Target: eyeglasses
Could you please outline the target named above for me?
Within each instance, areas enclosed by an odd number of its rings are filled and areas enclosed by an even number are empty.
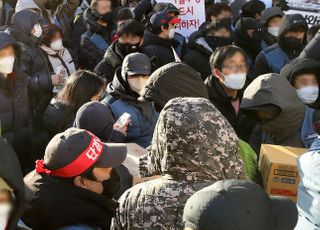
[[[222,66],[222,69],[227,69],[231,71],[246,70],[248,69],[248,65],[246,64],[242,64],[244,65],[232,66]]]

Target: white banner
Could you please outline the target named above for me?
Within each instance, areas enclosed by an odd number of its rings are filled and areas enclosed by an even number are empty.
[[[177,32],[180,33],[188,39],[188,38],[193,32],[198,30],[201,24],[205,22],[205,0],[158,0],[157,2],[173,3],[179,10],[180,12],[181,23],[180,24],[177,28]]]

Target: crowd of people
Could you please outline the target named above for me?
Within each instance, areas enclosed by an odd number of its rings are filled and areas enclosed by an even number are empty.
[[[310,28],[302,14],[287,14],[288,7],[285,0],[273,1],[272,8],[257,0],[242,1],[239,12],[230,5],[212,0],[205,0],[206,21],[187,38],[176,30],[181,22],[179,9],[173,4],[147,0],[1,0],[0,7],[0,230],[28,229],[41,230],[177,229],[192,230],[320,230],[320,136],[320,37],[319,24]],[[310,149],[297,162],[301,179],[296,204],[287,197],[267,195],[262,186],[258,165],[261,144],[271,144]],[[129,154],[127,143],[134,143],[146,149],[146,154],[140,157],[136,163],[142,182],[136,184],[133,173],[124,162]]]

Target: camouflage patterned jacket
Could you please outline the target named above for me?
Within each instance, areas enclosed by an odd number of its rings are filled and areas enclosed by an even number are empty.
[[[207,99],[199,98],[176,98],[169,101],[162,111],[158,120],[153,137],[152,144],[147,157],[147,165],[148,175],[163,175],[161,178],[136,185],[122,195],[119,201],[120,205],[116,217],[113,221],[113,225],[112,229],[182,229],[182,216],[184,205],[189,197],[195,192],[213,183],[218,180],[229,179],[238,179],[242,177],[243,173],[243,164],[240,158],[237,142],[238,138],[231,126],[221,114]]]

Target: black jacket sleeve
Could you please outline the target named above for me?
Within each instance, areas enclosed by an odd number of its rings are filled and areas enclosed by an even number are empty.
[[[269,67],[268,63],[263,53],[261,52],[260,52],[257,57],[255,63],[252,73],[249,77],[251,81],[252,80],[253,80],[259,76],[265,74],[270,73],[271,71]]]
[[[80,57],[80,61],[83,66],[84,64],[84,67],[90,70],[93,70],[98,63],[103,59],[103,52],[102,52],[91,42],[89,37],[85,35],[82,35],[81,40]]]
[[[310,41],[301,53],[299,57],[302,58],[308,58],[316,61],[320,61],[320,51],[319,53],[320,47],[320,31],[318,31],[314,38]]]
[[[29,54],[28,51],[22,52],[21,69],[28,75],[29,79],[29,88],[32,94],[33,93],[41,93],[39,92],[51,93],[53,88],[51,77],[51,75],[45,72],[45,71],[33,73],[32,69],[32,65],[35,64],[40,64],[38,63],[33,63],[33,59],[32,55]]]

